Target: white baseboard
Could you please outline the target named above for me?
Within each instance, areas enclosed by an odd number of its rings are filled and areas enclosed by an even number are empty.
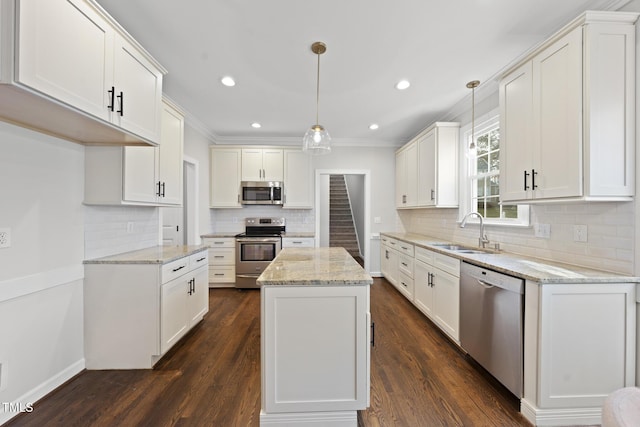
[[[12,402],[7,403],[19,404],[19,408],[32,407],[34,411],[37,411],[37,401],[48,394],[80,372],[85,368],[85,359],[80,359],[55,375],[34,388]],[[6,412],[3,404],[0,408],[0,426],[21,412]]]
[[[597,425],[601,424],[602,412],[602,408],[581,408],[549,409],[539,409],[522,398],[521,403],[521,412],[525,418],[535,426],[565,426],[588,425]]]
[[[315,426],[332,427],[357,427],[357,411],[321,412],[297,413],[277,413],[267,414],[261,411],[260,416],[260,426],[295,427]]]

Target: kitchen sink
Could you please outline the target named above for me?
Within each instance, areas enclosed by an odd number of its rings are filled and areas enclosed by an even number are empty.
[[[432,246],[436,247],[436,248],[448,250],[460,253],[473,254],[491,253],[491,251],[467,246],[452,244],[433,244]]]

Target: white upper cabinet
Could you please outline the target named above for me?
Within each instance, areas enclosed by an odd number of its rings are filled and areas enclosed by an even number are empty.
[[[263,149],[259,148],[242,149],[242,181],[283,181],[284,170],[283,165],[283,150],[267,148]]]
[[[614,12],[586,12],[546,42],[523,61],[515,66],[501,79],[499,92],[501,113],[501,174],[500,178],[501,200],[507,202],[568,201],[573,200],[630,200],[634,194],[635,106],[635,21],[639,14]]]
[[[127,147],[99,146],[90,146],[85,148],[85,204],[93,204],[121,205],[120,204],[161,206],[182,204],[183,139],[184,131],[184,115],[175,105],[163,101],[161,143],[158,147],[140,146]]]
[[[118,25],[101,7],[91,0],[6,0],[0,6],[0,17],[3,30],[1,49],[2,80],[0,102],[0,116],[11,121],[77,142],[122,145],[158,145],[160,138],[163,68]]]
[[[396,208],[449,207],[458,207],[458,164],[459,122],[436,122],[419,135],[396,152]]]
[[[313,209],[314,199],[312,157],[306,153],[298,149],[284,149],[284,190],[285,196],[283,208],[304,209]]]
[[[241,148],[223,148],[211,147],[210,176],[210,208],[241,208],[240,197],[241,167]]]

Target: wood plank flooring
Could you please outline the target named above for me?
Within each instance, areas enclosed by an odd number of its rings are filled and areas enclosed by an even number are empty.
[[[210,311],[202,322],[151,370],[123,371],[84,371],[35,404],[33,412],[22,414],[7,423],[6,427],[27,426],[85,426],[100,427],[123,426],[258,426],[260,407],[260,345],[259,292],[254,290],[212,289],[210,293]],[[371,387],[371,408],[358,414],[358,426],[497,426],[531,426],[518,411],[517,400],[479,368],[442,335],[420,312],[383,279],[376,279],[371,291],[371,308],[375,326],[375,346],[372,350]]]

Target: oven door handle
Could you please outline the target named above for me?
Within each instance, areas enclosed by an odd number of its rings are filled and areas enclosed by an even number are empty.
[[[237,274],[236,277],[239,278],[248,278],[250,279],[259,277],[259,274],[254,275],[248,274]]]

